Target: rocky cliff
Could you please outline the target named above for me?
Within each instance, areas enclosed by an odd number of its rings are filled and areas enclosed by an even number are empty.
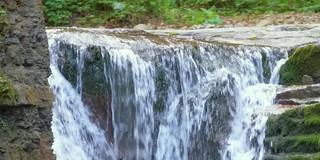
[[[51,128],[51,117],[52,94],[47,84],[47,78],[50,72],[49,67],[49,55],[42,10],[41,0],[2,0],[0,3],[0,17],[1,21],[0,34],[0,124],[0,160],[14,160],[18,159],[29,160],[47,160],[54,159],[50,148],[52,140]]]

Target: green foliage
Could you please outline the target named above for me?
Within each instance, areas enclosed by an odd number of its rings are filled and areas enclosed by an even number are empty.
[[[182,2],[183,1],[167,0],[158,1],[152,0],[153,1],[145,0],[125,0],[121,1],[113,0],[90,0],[86,1],[78,0],[44,0],[46,20],[48,24],[52,26],[77,24],[84,26],[88,25],[90,26],[103,25],[108,23],[115,24],[131,24],[142,23],[150,19],[161,20],[173,24],[177,23],[190,24],[194,24],[209,23],[218,24],[222,23],[221,19],[217,15],[214,7],[206,5],[212,1],[210,0],[190,0]]]
[[[313,12],[319,11],[320,7],[319,2],[320,4],[320,0],[235,0],[234,3],[237,10],[243,12],[256,12],[260,13],[269,12],[279,12],[298,11],[315,11]]]
[[[5,35],[8,29],[8,21],[6,11],[0,7],[0,43],[2,42]]]
[[[0,74],[0,104],[3,101],[7,100],[14,101],[16,100],[17,96],[16,90],[14,88],[10,80],[9,80],[5,77]]]
[[[280,83],[286,85],[301,84],[303,75],[308,75],[313,77],[314,74],[320,71],[320,46],[312,45],[307,45],[309,46],[302,47],[295,50],[294,53],[285,64],[281,67],[280,72]]]
[[[139,23],[146,23],[151,21],[164,22],[171,24],[189,25],[196,24],[202,24],[206,23],[213,24],[221,24],[222,22],[218,15],[233,15],[241,13],[253,13],[276,12],[285,12],[289,11],[306,12],[320,12],[320,0],[236,0],[44,0],[45,12],[47,23],[52,26],[63,25],[71,25],[92,26],[103,25],[120,26],[133,25]]]

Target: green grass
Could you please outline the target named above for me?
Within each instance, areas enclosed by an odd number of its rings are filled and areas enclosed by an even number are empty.
[[[320,0],[235,0],[85,0],[44,0],[45,12],[47,24],[51,26],[68,26],[72,25],[89,26],[107,25],[115,27],[120,26],[131,26],[135,24],[142,23],[154,22],[179,25],[184,25],[203,24],[207,23],[212,24],[220,24],[224,22],[218,16],[232,16],[242,14],[255,14],[281,12],[288,12],[292,11],[297,12],[320,12]]]

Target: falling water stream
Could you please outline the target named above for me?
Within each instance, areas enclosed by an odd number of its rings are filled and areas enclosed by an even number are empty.
[[[265,110],[273,104],[279,68],[285,62],[286,54],[285,50],[268,47],[236,46],[198,42],[194,43],[182,42],[172,42],[164,44],[155,43],[147,38],[138,36],[134,39],[128,39],[118,36],[95,32],[64,32],[53,30],[48,32],[52,74],[49,79],[49,83],[56,97],[54,102],[52,128],[54,136],[53,150],[59,160],[165,160],[212,159],[235,160],[262,160],[264,152],[263,144],[265,125],[268,116]]]

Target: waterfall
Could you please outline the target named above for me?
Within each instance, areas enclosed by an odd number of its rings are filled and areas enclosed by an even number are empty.
[[[71,160],[75,159],[92,160],[108,159],[115,160],[166,160],[211,159],[260,160],[263,156],[263,144],[265,124],[267,116],[263,110],[272,105],[275,92],[275,85],[265,83],[277,83],[279,66],[284,63],[285,51],[277,48],[246,46],[237,46],[199,42],[178,42],[174,40],[166,39],[167,43],[161,43],[147,37],[136,35],[130,38],[94,30],[84,30],[80,32],[74,32],[52,30],[48,32],[52,74],[49,79],[49,84],[53,89],[55,96],[52,127],[54,138],[53,150],[59,160]]]
[[[266,124],[268,117],[268,109],[273,105],[273,101],[276,95],[276,89],[279,78],[278,73],[282,65],[286,62],[287,58],[285,57],[276,62],[275,66],[270,69],[273,69],[270,79],[267,83],[262,83],[258,81],[254,85],[250,85],[240,89],[241,94],[237,98],[237,106],[235,111],[233,114],[233,120],[231,124],[232,128],[231,133],[227,141],[227,145],[226,149],[223,154],[223,160],[263,160],[264,152],[264,143]]]
[[[81,95],[62,75],[57,67],[57,58],[55,54],[51,54],[51,66],[50,66],[52,74],[49,78],[49,83],[56,97],[54,102],[53,115],[52,128],[54,139],[53,148],[58,160],[72,160],[74,159],[83,160],[115,159],[113,152],[107,142],[103,131],[90,120],[91,113],[81,99]],[[51,52],[55,52],[55,46],[51,42]],[[76,85],[81,87],[81,81]],[[79,55],[84,53],[80,51]]]

